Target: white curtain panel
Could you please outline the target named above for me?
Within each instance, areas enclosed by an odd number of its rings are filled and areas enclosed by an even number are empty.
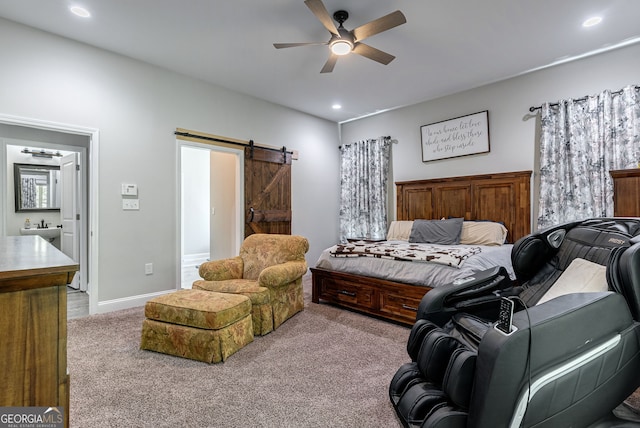
[[[616,93],[605,91],[597,95],[574,100],[562,100],[555,104],[545,103],[541,107],[540,178],[540,193],[538,225],[540,229],[570,221],[613,215],[613,185],[609,170],[636,168],[640,160],[640,98],[638,86],[629,86]]]
[[[22,204],[21,208],[37,208],[37,193],[36,178],[22,178],[21,189],[21,198]]]
[[[391,141],[387,136],[340,146],[341,165],[340,242],[346,242],[347,238],[367,238],[382,239],[386,236],[387,218],[387,182],[389,170],[390,147]]]

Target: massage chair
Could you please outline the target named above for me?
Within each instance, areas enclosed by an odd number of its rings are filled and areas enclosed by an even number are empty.
[[[422,299],[407,345],[410,361],[399,368],[389,386],[389,398],[404,427],[469,427],[473,428],[526,427],[627,427],[640,425],[614,415],[613,410],[640,386],[640,218],[597,218],[558,226],[524,237],[514,244],[511,256],[516,279],[512,281],[503,267],[497,267],[431,290]],[[562,276],[576,258],[604,266],[602,292],[569,292],[536,305]],[[511,323],[505,331],[496,328],[503,297],[516,303]]]

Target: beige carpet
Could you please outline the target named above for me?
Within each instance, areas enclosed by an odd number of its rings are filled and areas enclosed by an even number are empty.
[[[223,363],[212,365],[138,349],[144,308],[137,308],[68,321],[68,362],[71,378],[71,427],[375,427],[401,427],[386,394],[390,379],[401,364],[408,361],[405,348],[410,329],[328,306],[310,303],[309,280],[305,280],[305,310],[284,323],[278,330],[255,340]]]
[[[640,389],[638,389],[624,401],[624,405],[634,414],[638,416],[640,416]]]

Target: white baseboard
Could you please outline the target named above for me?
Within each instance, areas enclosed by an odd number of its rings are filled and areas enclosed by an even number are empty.
[[[147,301],[155,297],[176,291],[176,289],[168,290],[123,298],[99,302],[98,303],[97,313],[106,313],[145,305]],[[195,267],[209,259],[209,253],[196,254],[186,255],[183,259],[183,277],[186,281],[182,288],[191,288],[191,283],[199,278],[198,271]]]
[[[201,279],[199,275],[198,270],[199,265],[209,260],[209,253],[200,253],[196,254],[185,255],[182,260],[181,277],[181,287],[187,289],[191,288],[191,284],[196,280]]]
[[[193,253],[195,254],[184,255],[182,259],[182,262],[183,266],[195,266],[209,260],[210,254],[208,253]]]
[[[144,306],[148,300],[162,295],[171,293],[177,291],[174,289],[157,292],[123,298],[110,300],[101,302],[98,302],[98,309],[96,313],[104,313],[136,307]]]

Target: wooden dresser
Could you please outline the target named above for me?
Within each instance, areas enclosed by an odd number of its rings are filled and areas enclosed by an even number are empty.
[[[69,426],[69,376],[67,372],[67,297],[66,284],[70,283],[79,266],[55,247],[39,236],[12,236],[0,238],[0,406],[7,407],[64,407],[65,426]]]
[[[619,217],[640,217],[640,168],[635,169],[617,170],[609,171],[613,179],[614,187],[614,216]]]

